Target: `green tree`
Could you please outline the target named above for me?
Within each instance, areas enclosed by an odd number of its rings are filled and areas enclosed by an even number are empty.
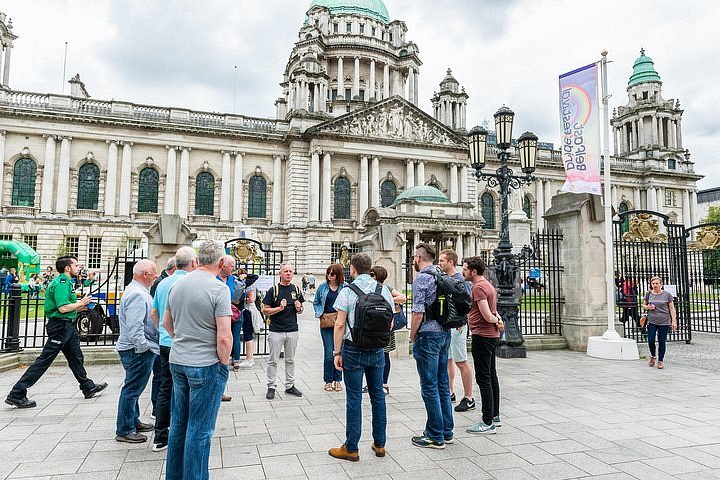
[[[720,223],[720,206],[709,206],[708,217],[702,219],[700,223]]]

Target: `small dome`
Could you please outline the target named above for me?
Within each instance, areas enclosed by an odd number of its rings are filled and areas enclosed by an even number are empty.
[[[309,8],[310,9],[316,6],[325,7],[329,9],[331,14],[340,14],[344,13],[364,15],[386,23],[390,23],[390,18],[386,7],[382,0],[313,0]]]
[[[641,53],[640,57],[634,62],[633,68],[633,72],[629,80],[628,85],[630,87],[639,84],[649,82],[660,82],[661,80],[659,75],[655,69],[653,60],[649,57],[645,55],[644,49],[641,49],[640,53]]]
[[[403,191],[396,199],[393,204],[393,206],[404,200],[410,200],[424,202],[451,203],[447,196],[443,194],[440,190],[433,186],[417,186],[411,187]]]

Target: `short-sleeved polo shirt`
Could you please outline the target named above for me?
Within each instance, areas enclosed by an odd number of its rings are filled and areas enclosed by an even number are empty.
[[[74,285],[70,278],[67,274],[62,273],[52,281],[46,292],[44,308],[45,315],[48,319],[53,318],[61,318],[69,320],[74,320],[77,316],[77,311],[73,311],[62,313],[58,310],[60,306],[71,304],[77,302],[77,297],[74,290]]]
[[[176,282],[189,273],[185,270],[178,269],[171,275],[162,280],[157,286],[153,300],[153,308],[157,309],[159,318],[159,323],[158,327],[159,335],[159,346],[171,347],[172,343],[172,338],[164,327],[163,322],[168,296],[171,288]]]

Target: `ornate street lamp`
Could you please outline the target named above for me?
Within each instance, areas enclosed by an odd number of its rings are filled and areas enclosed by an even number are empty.
[[[513,254],[509,233],[509,212],[508,199],[511,189],[518,189],[534,180],[532,174],[535,170],[538,137],[529,132],[524,132],[518,140],[518,146],[522,175],[515,175],[508,165],[510,155],[509,151],[512,141],[512,130],[515,112],[504,106],[494,114],[498,150],[499,168],[493,173],[486,173],[482,171],[485,166],[486,147],[488,132],[481,127],[475,127],[468,133],[470,162],[475,171],[476,179],[485,181],[490,188],[499,187],[502,217],[500,239],[497,247],[494,251],[494,264],[498,285],[498,311],[505,325],[505,330],[498,347],[498,355],[502,358],[526,358],[526,352],[522,335],[519,325],[519,301],[514,292],[518,268],[521,258],[528,254],[526,248],[521,255]]]

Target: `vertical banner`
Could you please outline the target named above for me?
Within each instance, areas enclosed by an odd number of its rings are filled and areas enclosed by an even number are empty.
[[[598,105],[598,65],[594,63],[559,76],[560,116],[562,136],[561,149],[566,178],[562,191],[574,193],[588,193],[596,195],[602,195],[600,171],[600,131]]]

